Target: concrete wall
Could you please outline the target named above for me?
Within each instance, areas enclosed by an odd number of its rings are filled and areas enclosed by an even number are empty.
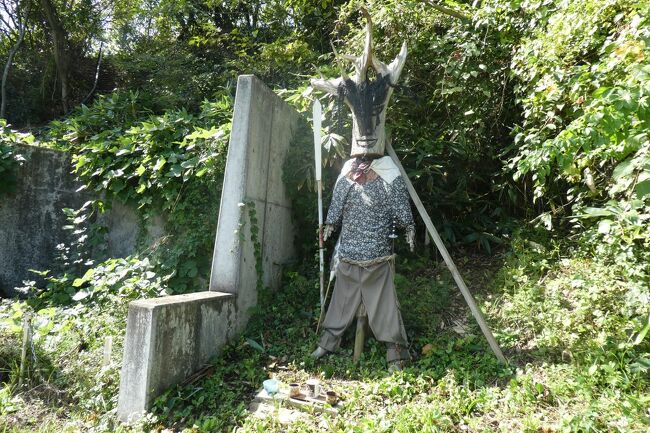
[[[107,228],[106,246],[109,257],[125,257],[135,252],[140,241],[145,245],[152,245],[159,239],[165,235],[165,220],[164,216],[158,215],[153,215],[147,220],[144,228],[146,233],[140,233],[141,229],[140,218],[137,210],[132,206],[124,204],[118,200],[114,200],[111,204],[110,208],[105,214],[101,215],[98,222]]]
[[[258,274],[256,270],[255,247],[250,239],[252,223],[249,217],[249,206],[255,206],[263,272],[262,283],[272,288],[279,288],[282,266],[293,258],[294,253],[290,203],[282,179],[283,165],[293,133],[297,128],[299,115],[253,75],[239,77],[219,215],[209,291],[190,295],[168,297],[130,303],[117,413],[122,421],[137,420],[163,390],[183,380],[220,351],[226,341],[243,331],[249,318],[249,308],[256,304]]]
[[[43,280],[28,269],[42,270],[54,268],[58,244],[69,243],[68,232],[61,228],[67,223],[62,208],[79,208],[92,197],[87,193],[76,192],[81,185],[71,173],[72,169],[70,157],[67,153],[54,150],[30,146],[18,146],[19,151],[27,161],[18,169],[16,189],[12,192],[0,195],[0,296],[15,296],[14,287],[21,287],[24,280],[34,280],[43,285]],[[139,237],[140,226],[139,217],[134,209],[115,200],[108,212],[102,216],[100,222],[108,227],[107,252],[110,257],[123,257],[135,251]],[[145,238],[149,243],[163,235],[164,218],[158,217],[150,221]]]
[[[0,294],[11,295],[14,287],[21,286],[23,280],[38,280],[36,275],[27,271],[31,269],[42,270],[51,268],[57,252],[55,247],[66,240],[66,234],[62,227],[67,222],[61,208],[80,208],[87,198],[76,191],[80,186],[69,173],[71,169],[69,155],[62,152],[30,146],[20,146],[19,151],[27,160],[18,170],[16,189],[12,193],[0,195]]]
[[[294,132],[297,128],[300,117],[298,113],[276,95],[257,78],[250,75],[239,76],[234,112],[232,129],[222,193],[210,285],[210,290],[236,294],[238,311],[237,328],[242,331],[248,318],[248,311],[257,301],[257,279],[255,249],[250,236],[251,224],[248,207],[240,204],[249,203],[255,206],[262,258],[263,284],[274,289],[279,287],[283,264],[293,257],[294,251],[291,215],[291,204],[282,180],[283,164]]]

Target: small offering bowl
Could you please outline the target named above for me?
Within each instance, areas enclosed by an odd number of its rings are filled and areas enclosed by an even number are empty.
[[[278,392],[279,388],[279,383],[277,380],[273,379],[268,379],[263,382],[263,386],[267,393],[271,396],[272,396]]]

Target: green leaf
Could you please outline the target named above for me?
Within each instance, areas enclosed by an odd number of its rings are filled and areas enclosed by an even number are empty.
[[[650,195],[650,179],[642,181],[636,184],[635,190],[638,198],[641,199],[645,197],[646,196]]]
[[[80,291],[76,293],[72,298],[73,301],[80,301],[86,298],[90,295],[90,293],[85,291]]]
[[[249,338],[247,340],[246,338],[246,343],[253,348],[261,352],[264,352],[265,350],[260,344],[253,340]]]
[[[633,343],[634,346],[641,344],[650,329],[650,316],[648,316],[648,318],[647,322],[645,326],[639,333],[635,339]]]
[[[575,217],[584,218],[597,218],[611,216],[615,216],[612,212],[608,210],[603,208],[588,207],[583,210],[583,214],[577,215]]]
[[[118,193],[124,189],[126,185],[122,180],[117,180],[111,183],[111,190],[116,193]]]
[[[639,373],[643,372],[643,373],[649,370],[650,370],[650,359],[641,357],[643,358],[638,358],[635,362],[630,365],[630,370],[635,373]]]
[[[171,177],[179,177],[182,175],[182,171],[183,171],[180,164],[176,164],[172,166],[166,176]]]
[[[198,162],[199,158],[198,157],[194,157],[194,158],[189,159],[181,163],[181,167],[186,169],[189,168],[194,168]]]
[[[633,171],[635,167],[633,163],[633,159],[630,158],[624,161],[617,165],[612,174],[612,178],[616,180],[624,176],[629,176]]]
[[[602,97],[604,94],[610,90],[612,90],[608,87],[601,87],[599,88],[593,92],[593,96],[596,98]]]
[[[610,232],[611,226],[612,221],[608,219],[604,219],[599,222],[598,228],[598,232],[602,234],[607,234]]]
[[[165,164],[166,164],[166,160],[164,157],[160,157],[156,163],[154,167],[154,170],[157,171],[161,171]]]

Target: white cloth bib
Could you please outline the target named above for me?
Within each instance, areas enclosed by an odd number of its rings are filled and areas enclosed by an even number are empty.
[[[370,168],[387,183],[391,184],[396,178],[400,176],[400,171],[390,156],[383,156],[385,157],[374,159],[371,163]],[[339,178],[347,175],[351,171],[353,162],[356,159],[354,158],[345,162],[340,174]]]

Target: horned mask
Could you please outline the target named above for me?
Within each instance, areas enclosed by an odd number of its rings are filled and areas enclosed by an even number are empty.
[[[312,79],[311,84],[313,88],[326,92],[333,95],[342,96],[344,101],[351,111],[353,120],[351,153],[351,157],[364,156],[383,156],[386,142],[385,122],[387,105],[393,90],[393,86],[397,83],[406,59],[407,51],[406,42],[404,42],[398,55],[388,66],[377,59],[373,52],[372,33],[372,24],[370,16],[364,8],[360,10],[367,20],[364,50],[361,56],[339,55],[334,51],[336,57],[351,62],[355,69],[355,74],[349,77],[343,68],[341,77],[334,79]]]

